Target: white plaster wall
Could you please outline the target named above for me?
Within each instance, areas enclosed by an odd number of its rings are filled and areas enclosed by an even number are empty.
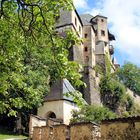
[[[64,124],[69,124],[70,122],[71,117],[72,119],[72,110],[76,109],[76,110],[80,109],[76,106],[76,104],[68,101],[64,101],[64,117],[65,115],[64,120]]]
[[[65,101],[62,100],[58,100],[60,101],[54,101],[44,102],[43,106],[39,107],[38,110],[37,115],[44,118],[48,117],[46,116],[49,111],[50,113],[50,111],[55,113],[56,114],[56,118],[59,119],[63,119],[64,116],[63,113],[64,115],[63,108],[64,110],[63,106],[63,102]]]
[[[70,120],[72,116],[72,113],[71,113],[73,109],[78,109],[78,108],[75,103],[70,102],[65,100],[60,100],[58,101],[53,101],[45,102],[42,107],[38,108],[38,112],[37,115],[41,117],[46,118],[46,114],[51,111],[52,113],[53,111],[56,115],[57,120],[58,119],[62,119],[64,124],[69,124]]]

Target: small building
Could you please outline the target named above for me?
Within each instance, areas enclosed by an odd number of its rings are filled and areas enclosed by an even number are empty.
[[[67,93],[74,92],[76,92],[72,85],[70,83],[67,79],[61,79],[63,80],[59,80],[51,86],[50,92],[45,98],[43,105],[39,109],[38,107],[38,111],[37,115],[43,118],[46,118],[46,121],[48,118],[52,118],[55,119],[60,120],[60,123],[69,124],[71,116],[71,111],[74,109],[78,109],[78,108],[72,96],[67,96]]]

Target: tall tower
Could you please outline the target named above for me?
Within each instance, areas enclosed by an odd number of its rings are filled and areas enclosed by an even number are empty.
[[[92,22],[91,24],[91,19],[94,17],[88,14],[85,14],[80,16],[83,23],[83,36],[84,44],[83,42],[84,48],[83,52],[84,56],[84,64],[83,81],[86,83],[87,87],[83,89],[83,96],[86,101],[90,104],[100,104],[100,95],[98,89],[96,87],[96,82],[95,78],[96,78],[95,74],[95,70],[94,68],[96,64],[95,51],[95,45],[96,39],[95,32]]]
[[[96,25],[94,25],[96,36],[96,42],[102,41],[106,43],[108,43],[109,39],[108,41],[108,34],[107,21],[107,17],[101,16],[102,15],[99,15],[95,16],[92,20],[91,18],[91,22],[96,22]]]
[[[107,22],[107,17],[101,16],[102,15],[99,15],[95,16],[95,17],[91,19],[91,22],[97,23],[93,25],[95,26],[94,27],[96,36],[96,47],[95,51],[96,57],[96,64],[102,67],[105,72],[106,70],[106,66],[107,60],[111,65],[112,70],[116,69],[115,68],[112,63],[112,54],[114,53],[114,49],[112,45],[110,45],[110,41],[115,40],[115,37],[111,34],[110,33],[107,26],[108,25]]]

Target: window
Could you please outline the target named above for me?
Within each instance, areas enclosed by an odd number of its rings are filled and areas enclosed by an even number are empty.
[[[55,19],[56,22],[58,23],[60,19],[60,16],[56,16]]]
[[[87,38],[88,34],[85,34],[85,38]]]
[[[88,62],[89,62],[89,58],[90,57],[86,56],[85,61]]]
[[[95,30],[95,36],[97,36],[97,30]]]
[[[101,22],[104,22],[104,19],[101,19]]]
[[[77,18],[75,16],[75,24],[77,27]]]
[[[48,112],[46,117],[49,118],[56,118],[56,114],[55,113],[50,111],[51,112]]]
[[[79,31],[81,34],[81,27],[79,25]]]
[[[103,30],[101,30],[101,36],[105,36],[105,31]]]
[[[89,51],[88,50],[87,45],[84,49],[85,52]]]

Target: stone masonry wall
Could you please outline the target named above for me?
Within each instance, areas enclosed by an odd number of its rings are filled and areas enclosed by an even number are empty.
[[[139,140],[140,138],[140,116],[136,116],[138,117],[120,118],[109,120],[103,120],[100,126],[94,123],[88,123],[84,122],[82,123],[72,124],[68,126],[63,124],[59,125],[51,126],[52,127],[47,126],[39,127],[34,127],[33,135],[32,140]]]
[[[140,117],[133,117],[129,118],[123,118],[111,120],[104,121],[101,125],[101,135],[102,135],[101,139],[104,140],[139,140],[140,138]]]
[[[34,131],[33,135],[32,140],[65,140],[69,139],[69,132],[68,134],[69,130],[68,132],[69,128],[68,130],[69,127],[65,125],[61,124],[63,125],[57,125],[53,127],[46,126],[40,127],[34,127]]]
[[[99,127],[95,125],[94,125],[91,123],[78,123],[80,124],[75,124],[71,126],[70,130],[71,134],[71,140],[99,140],[100,136]]]
[[[63,124],[59,125],[52,126],[52,127],[47,126],[39,127],[34,127],[34,130],[32,140],[99,140],[100,138],[100,127],[98,125],[91,123],[77,123],[79,124],[75,124],[68,126]]]

